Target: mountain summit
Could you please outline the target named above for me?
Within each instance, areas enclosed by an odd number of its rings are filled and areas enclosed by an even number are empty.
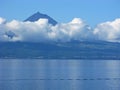
[[[36,13],[29,17],[25,20],[23,21],[29,21],[33,22],[38,20],[42,18],[48,19],[48,23],[54,25],[58,24],[57,23],[57,21],[56,21],[52,18],[49,16],[45,14],[43,14],[39,12]]]

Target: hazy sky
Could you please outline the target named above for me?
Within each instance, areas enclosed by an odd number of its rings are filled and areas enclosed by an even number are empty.
[[[72,19],[76,17],[81,18],[87,22],[87,23],[93,27],[97,24],[101,23],[102,22],[109,21],[113,20],[117,18],[120,18],[120,0],[0,0],[0,17],[6,18],[8,20],[16,19],[19,20],[23,20],[27,18],[29,16],[38,11],[42,13],[47,14],[52,17],[59,22],[68,22],[72,20]]]

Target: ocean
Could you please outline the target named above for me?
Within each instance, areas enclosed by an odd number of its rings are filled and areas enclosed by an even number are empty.
[[[85,60],[61,59],[0,59],[0,90],[120,90],[120,60]]]

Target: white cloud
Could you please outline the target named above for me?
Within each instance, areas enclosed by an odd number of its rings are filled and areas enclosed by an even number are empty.
[[[94,33],[96,37],[100,40],[109,41],[116,42],[120,42],[120,19],[119,18],[113,21],[105,22],[97,25],[96,29],[95,27],[93,34]]]
[[[50,24],[49,24],[47,19],[39,19],[38,21],[34,22],[28,22],[30,21],[24,22],[15,20],[9,21],[11,22],[6,22],[6,20],[2,18],[0,18],[0,41],[16,41],[33,42],[39,42],[56,41],[67,42],[73,40],[80,40],[78,41],[87,40],[94,40],[94,39],[98,40],[120,42],[120,19],[117,19],[113,21],[106,22],[99,24],[98,24],[96,28],[92,29],[91,28],[90,26],[86,24],[86,22],[79,18],[75,18],[71,21],[67,23],[60,23],[54,26],[53,26]]]
[[[5,42],[6,40],[11,41],[25,41],[34,42],[49,41],[49,40],[52,41],[62,41],[64,42],[72,40],[83,40],[83,39],[85,40],[89,38],[90,38],[90,34],[92,34],[90,27],[82,20],[78,18],[73,19],[71,22],[67,23],[64,23],[58,24],[55,26],[51,26],[53,25],[48,24],[48,20],[46,19],[39,19],[38,21],[34,22],[23,22],[15,20],[14,20],[10,22],[8,22],[1,26],[5,27],[4,28],[4,33],[1,34],[4,34],[2,38],[4,38]],[[13,32],[11,33],[8,32]],[[1,27],[0,29],[1,31]],[[7,31],[7,35],[6,33]]]
[[[3,24],[6,20],[5,19],[0,17],[0,24]]]

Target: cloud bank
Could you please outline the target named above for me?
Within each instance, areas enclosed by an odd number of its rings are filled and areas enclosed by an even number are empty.
[[[117,19],[113,21],[106,22],[99,24],[93,29],[89,26],[86,22],[79,18],[75,18],[71,21],[67,23],[60,23],[54,26],[50,24],[49,24],[47,19],[39,19],[38,21],[34,22],[28,22],[30,21],[24,22],[16,20],[11,20],[13,21],[7,22],[5,19],[1,18],[0,19],[0,41],[15,41],[32,42],[40,42],[55,41],[68,42],[72,40],[76,40],[80,41],[87,40],[101,40],[106,41],[119,42],[120,40],[120,19]]]
[[[120,18],[116,19],[114,21],[110,21],[99,24],[97,26],[94,30],[93,32],[95,36],[96,34],[96,37],[100,40],[108,41],[113,42],[120,42]]]

